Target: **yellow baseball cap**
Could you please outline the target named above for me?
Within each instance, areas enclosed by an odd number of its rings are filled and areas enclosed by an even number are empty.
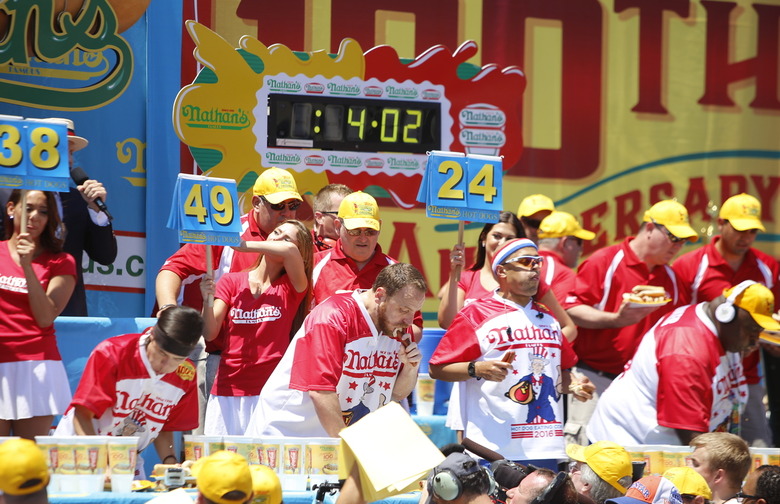
[[[619,484],[619,480],[627,476],[631,477],[633,473],[632,463],[629,454],[622,446],[610,441],[601,441],[587,446],[572,444],[566,445],[566,453],[571,459],[585,463],[602,479],[624,494],[628,489]]]
[[[518,208],[517,215],[519,217],[527,217],[544,210],[550,211],[554,211],[555,207],[553,201],[548,197],[542,194],[535,194],[526,197],[521,202]]]
[[[272,204],[277,204],[290,199],[303,200],[298,192],[296,183],[291,173],[286,170],[274,167],[271,167],[261,173],[255,182],[253,189],[253,194],[257,196],[263,196],[266,200]]]
[[[11,439],[0,444],[0,491],[9,495],[28,495],[40,491],[49,483],[49,473],[46,460],[41,450],[33,441],[25,439]]]
[[[282,504],[282,488],[279,477],[276,474],[270,467],[263,465],[251,465],[250,470],[253,482],[254,496],[252,502],[254,504]]]
[[[766,230],[760,220],[761,212],[761,204],[757,198],[744,193],[730,197],[726,200],[721,207],[719,214],[720,219],[728,220],[732,227],[738,231],[744,231],[753,229]]]
[[[772,317],[774,310],[774,296],[771,290],[759,283],[754,283],[743,290],[735,299],[733,304],[738,307],[748,311],[755,322],[759,324],[764,330],[776,332],[780,330],[780,323]],[[723,295],[727,298],[740,286],[738,285],[724,290]]]
[[[196,480],[198,489],[203,496],[218,504],[236,504],[243,503],[253,495],[253,482],[248,463],[244,457],[230,451],[220,450],[209,456],[200,459],[192,466],[192,473]],[[232,492],[239,492],[238,498],[225,497]]]
[[[379,211],[377,202],[371,195],[360,191],[356,191],[346,196],[340,204],[338,212],[338,217],[342,219],[346,228],[350,230],[360,228],[370,228],[379,231],[382,223],[379,219]]]
[[[701,495],[708,500],[712,500],[712,493],[705,479],[693,469],[689,467],[676,467],[668,469],[662,476],[671,481],[678,490],[680,494],[692,495],[697,496]]]
[[[538,234],[539,238],[558,238],[568,236],[573,236],[585,240],[590,240],[595,237],[595,233],[582,228],[576,219],[572,214],[561,211],[554,211],[544,218],[540,225]]]
[[[698,239],[698,233],[690,226],[688,212],[685,206],[673,200],[664,200],[657,203],[645,212],[643,222],[653,222],[663,226],[676,237],[695,241]]]

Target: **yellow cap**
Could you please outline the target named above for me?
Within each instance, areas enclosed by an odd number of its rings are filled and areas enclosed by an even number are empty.
[[[677,238],[689,239],[689,241],[696,241],[698,238],[698,233],[690,226],[689,222],[688,211],[682,204],[672,200],[664,200],[657,203],[645,212],[643,222],[653,222],[663,226]]]
[[[0,444],[0,491],[9,495],[26,495],[34,493],[46,487],[49,481],[49,473],[46,460],[41,450],[33,441],[25,439],[11,439]]]
[[[569,213],[561,211],[554,211],[544,218],[540,225],[538,234],[539,238],[558,238],[568,236],[573,236],[585,240],[590,240],[595,237],[595,233],[582,228],[574,216]]]
[[[780,323],[772,317],[774,310],[774,296],[771,290],[759,283],[754,283],[743,290],[734,300],[734,305],[749,312],[752,317],[764,330],[776,332],[780,330]],[[739,285],[724,290],[723,295],[728,299]]]
[[[232,452],[221,450],[209,456],[200,459],[192,466],[192,473],[196,480],[198,489],[203,496],[218,504],[239,504],[244,502],[253,495],[253,482],[248,463],[244,457]],[[236,499],[224,497],[231,492],[239,492],[244,495]]]
[[[356,191],[346,196],[340,204],[338,212],[338,217],[342,219],[346,228],[350,230],[361,228],[370,228],[379,231],[380,229],[379,211],[377,202],[371,195],[360,191]]]
[[[720,219],[728,220],[732,227],[738,231],[743,231],[755,229],[766,231],[760,220],[761,212],[761,205],[758,199],[748,194],[743,193],[731,197],[726,200],[721,207],[719,214]]]
[[[527,197],[522,200],[518,208],[517,215],[519,217],[527,217],[544,210],[550,211],[554,211],[555,207],[553,201],[547,196],[540,194],[535,194]]]
[[[250,469],[252,476],[254,493],[253,504],[281,504],[282,500],[282,489],[279,477],[276,474],[270,467],[263,465],[251,465]]]
[[[272,204],[277,204],[290,199],[303,200],[298,192],[296,183],[291,173],[286,170],[274,167],[271,167],[260,174],[255,183],[253,189],[253,194],[257,196],[263,196],[266,200]]]
[[[629,454],[622,446],[610,441],[600,441],[586,447],[575,444],[566,445],[566,453],[571,459],[585,463],[602,479],[621,492],[625,493],[628,489],[619,484],[619,480],[627,476],[631,477],[633,473],[632,463]]]
[[[662,476],[671,481],[678,490],[680,494],[692,495],[697,496],[701,495],[708,500],[712,500],[712,493],[705,479],[693,469],[689,467],[676,467],[668,469]]]

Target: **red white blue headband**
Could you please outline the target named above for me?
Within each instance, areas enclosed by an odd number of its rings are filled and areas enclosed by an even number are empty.
[[[501,264],[514,253],[521,249],[531,247],[538,251],[538,247],[532,240],[525,238],[521,238],[519,239],[514,239],[507,242],[500,248],[496,251],[491,264],[492,270],[495,276],[498,266]]]

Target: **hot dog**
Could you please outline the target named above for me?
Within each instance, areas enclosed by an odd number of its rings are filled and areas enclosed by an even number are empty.
[[[637,285],[632,288],[632,292],[623,294],[624,299],[630,302],[648,304],[663,303],[668,297],[664,288],[663,287],[648,285]]]

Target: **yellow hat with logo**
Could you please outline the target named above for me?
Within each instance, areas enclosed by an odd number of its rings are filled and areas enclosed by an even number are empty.
[[[535,194],[526,197],[521,202],[518,208],[517,215],[519,217],[528,217],[540,211],[554,211],[555,207],[551,198],[542,194]]]
[[[342,219],[346,228],[350,230],[361,228],[370,228],[379,231],[381,224],[379,217],[379,211],[377,202],[370,194],[360,191],[356,191],[346,196],[340,204],[338,212],[338,217]]]
[[[761,213],[761,205],[758,199],[748,194],[743,193],[731,197],[726,200],[721,207],[719,214],[719,218],[728,221],[735,230],[739,231],[743,231],[755,229],[766,231],[760,219]]]
[[[554,211],[543,219],[540,225],[538,234],[539,238],[558,238],[568,236],[573,236],[585,240],[590,240],[595,237],[595,233],[591,231],[583,229],[573,215],[569,213],[561,211]]]
[[[701,495],[708,500],[712,500],[712,493],[705,479],[693,469],[689,467],[672,467],[661,475],[671,481],[681,494],[697,496]]]
[[[259,175],[253,187],[253,194],[257,196],[263,196],[270,204],[277,204],[290,199],[303,200],[298,192],[295,180],[291,173],[286,170],[274,167],[270,167]]]
[[[698,240],[698,233],[690,226],[688,212],[685,206],[674,200],[664,200],[657,203],[645,212],[643,222],[652,222],[663,226],[676,237],[693,241]]]
[[[762,284],[757,283],[753,283],[745,288],[744,283],[733,287],[725,289],[723,294],[727,299],[736,291],[743,290],[735,298],[733,302],[734,305],[749,312],[754,321],[761,326],[764,330],[776,332],[780,330],[780,323],[772,317],[774,310],[774,296],[771,290]]]
[[[611,441],[600,441],[587,446],[572,444],[567,445],[566,452],[571,459],[585,463],[602,479],[618,490],[624,493],[628,489],[619,483],[620,478],[631,477],[633,473],[632,463],[629,455],[625,448]]]
[[[196,479],[197,487],[201,494],[213,502],[220,504],[239,504],[247,501],[253,494],[253,485],[252,476],[246,459],[240,455],[226,450],[220,450],[209,456],[200,459],[192,466],[192,474]]]

